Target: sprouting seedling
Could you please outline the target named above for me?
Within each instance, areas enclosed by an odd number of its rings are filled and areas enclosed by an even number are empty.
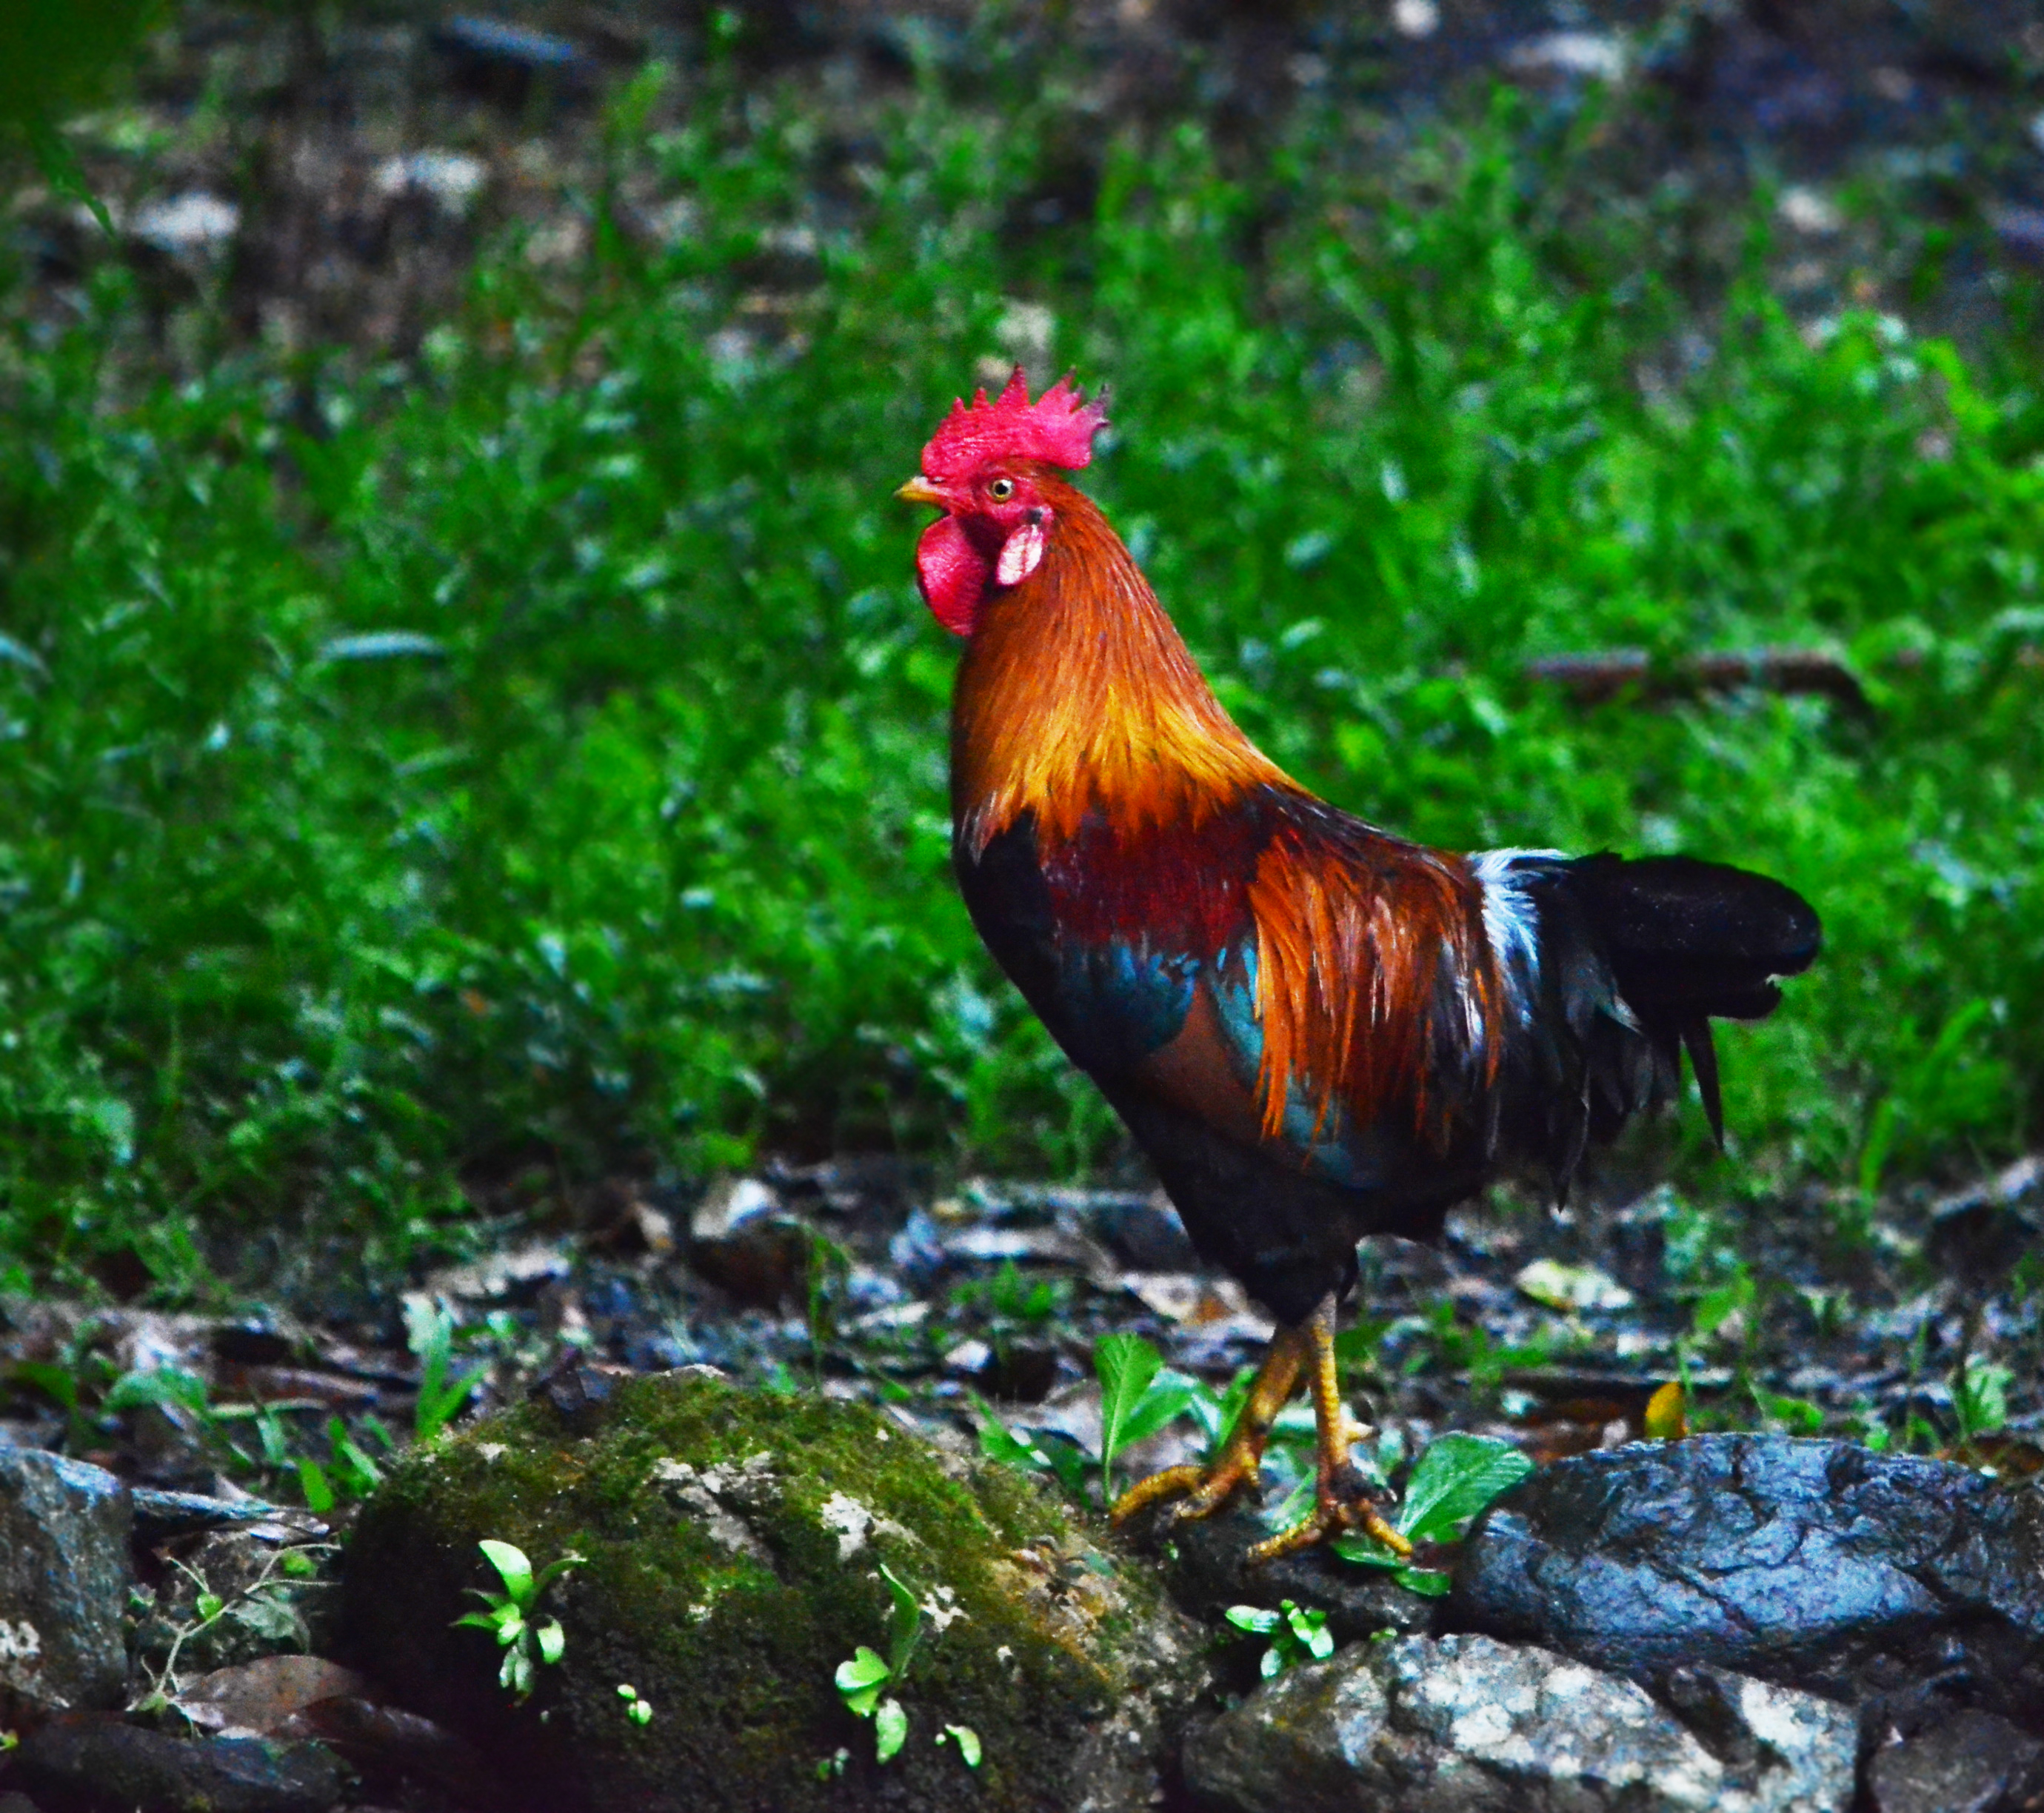
[[[851,1659],[840,1664],[835,1673],[835,1682],[848,1711],[874,1722],[877,1761],[883,1765],[900,1751],[907,1735],[908,1718],[897,1698],[882,1696],[902,1683],[920,1636],[922,1613],[914,1593],[882,1562],[879,1570],[892,1597],[889,1657],[884,1660],[868,1646],[859,1645]]]
[[[1451,1432],[1432,1442],[1415,1465],[1393,1527],[1412,1543],[1449,1541],[1502,1492],[1533,1471],[1532,1463],[1523,1452],[1507,1441]],[[1338,1537],[1333,1546],[1336,1553],[1350,1562],[1389,1569],[1400,1584],[1431,1597],[1446,1594],[1451,1581],[1447,1573],[1413,1567],[1395,1550],[1360,1531]]]
[[[649,1724],[653,1716],[653,1710],[650,1703],[640,1696],[633,1685],[620,1683],[616,1692],[622,1703],[625,1715],[634,1724],[642,1728]]]
[[[983,1751],[980,1738],[973,1727],[958,1724],[947,1724],[936,1735],[935,1742],[940,1746],[950,1740],[956,1742],[962,1760],[970,1768],[978,1769],[982,1759]]]
[[[409,1349],[421,1362],[421,1372],[415,1414],[415,1436],[421,1442],[429,1440],[459,1414],[467,1401],[479,1377],[479,1368],[451,1375],[451,1344],[455,1327],[454,1319],[444,1305],[418,1296],[407,1300],[404,1311]]]
[[[455,1626],[474,1626],[492,1631],[505,1651],[498,1680],[520,1702],[528,1697],[533,1688],[536,1662],[558,1665],[565,1650],[565,1633],[556,1619],[536,1625],[532,1619],[540,1598],[551,1582],[586,1558],[573,1552],[562,1557],[536,1574],[524,1552],[509,1542],[483,1538],[478,1546],[501,1579],[502,1591],[471,1587],[465,1590],[483,1600],[484,1608],[454,1620]]]
[[[1260,1662],[1261,1677],[1268,1680],[1289,1667],[1308,1660],[1324,1661],[1334,1654],[1334,1635],[1326,1628],[1326,1612],[1320,1608],[1302,1608],[1289,1598],[1282,1600],[1277,1611],[1240,1604],[1228,1608],[1224,1614],[1228,1622],[1243,1631],[1272,1638]]]
[[[1101,1387],[1101,1462],[1103,1499],[1112,1503],[1112,1467],[1119,1450],[1141,1442],[1192,1408],[1198,1389],[1193,1381],[1162,1369],[1162,1357],[1155,1346],[1138,1335],[1119,1334],[1101,1336],[1094,1346],[1094,1362]]]

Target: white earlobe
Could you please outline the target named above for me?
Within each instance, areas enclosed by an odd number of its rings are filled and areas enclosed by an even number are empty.
[[[1032,573],[1040,563],[1045,551],[1046,538],[1043,526],[1035,522],[1026,522],[1008,537],[999,552],[995,574],[997,582],[1003,586],[1013,586]]]

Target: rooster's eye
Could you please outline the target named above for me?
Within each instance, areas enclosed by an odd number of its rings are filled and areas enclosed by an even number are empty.
[[[994,501],[1005,501],[1013,496],[1016,488],[1014,480],[1004,477],[993,479],[988,486],[988,495]]]

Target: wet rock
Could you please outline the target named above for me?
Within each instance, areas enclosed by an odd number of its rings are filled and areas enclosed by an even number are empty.
[[[688,1258],[692,1269],[746,1306],[767,1308],[799,1300],[806,1287],[813,1235],[805,1223],[786,1212],[778,1194],[759,1180],[739,1177],[713,1189],[691,1217]]]
[[[125,1695],[126,1658],[121,1620],[131,1579],[129,1550],[132,1509],[128,1488],[101,1469],[36,1450],[0,1446],[0,1684],[45,1704],[94,1708],[118,1704]]]
[[[1467,1538],[1444,1615],[1446,1627],[1539,1643],[1642,1680],[1690,1662],[1710,1663],[1856,1703],[1936,1678],[1972,1701],[2034,1729],[2044,1724],[2044,1497],[1950,1463],[1877,1454],[1842,1442],[1751,1435],[1709,1435],[1675,1442],[1644,1443],[1572,1458],[1535,1474],[1494,1503]]]
[[[1216,1623],[1228,1607],[1245,1603],[1269,1608],[1288,1598],[1301,1607],[1323,1610],[1337,1643],[1350,1643],[1387,1631],[1404,1634],[1431,1631],[1439,1603],[1397,1584],[1387,1572],[1345,1562],[1323,1546],[1258,1565],[1248,1561],[1249,1550],[1271,1534],[1254,1507],[1237,1498],[1206,1519],[1173,1523],[1168,1504],[1151,1513],[1129,1534],[1142,1549],[1162,1557],[1167,1588],[1181,1609],[1205,1623]]]
[[[340,1800],[346,1775],[336,1760],[317,1745],[223,1738],[187,1741],[102,1715],[81,1715],[53,1721],[25,1738],[14,1757],[14,1778],[46,1813],[133,1813],[133,1809],[205,1809],[206,1813],[323,1813]]]
[[[897,1808],[1143,1808],[1158,1790],[1166,1742],[1204,1676],[1203,1634],[1170,1609],[1145,1571],[1120,1562],[1078,1515],[1024,1477],[938,1452],[863,1406],[746,1392],[698,1372],[617,1381],[609,1400],[570,1426],[544,1398],[485,1420],[458,1438],[407,1456],[364,1511],[347,1554],[349,1652],[409,1707],[474,1741],[551,1809]],[[538,1615],[560,1619],[566,1651],[521,1706],[498,1684],[498,1650],[487,1633],[451,1626],[473,1604],[463,1589],[494,1584],[475,1544],[486,1537],[517,1543],[538,1568],[571,1551],[584,1559],[548,1588]],[[923,1631],[907,1680],[890,1689],[909,1720],[906,1747],[883,1769],[875,1762],[874,1727],[845,1710],[832,1675],[861,1644],[887,1650],[890,1607],[882,1563],[918,1596]],[[984,1747],[972,1777],[943,1730],[970,1726]],[[644,1727],[624,1716],[620,1684],[654,1709]]]
[[[1354,1646],[1324,1665],[1292,1669],[1198,1734],[1186,1746],[1186,1780],[1209,1806],[1235,1813],[1522,1813],[1526,1810],[1682,1813],[1842,1813],[1853,1798],[1856,1722],[1850,1711],[1812,1696],[1731,1677],[1723,1685],[1743,1743],[1708,1742],[1634,1683],[1535,1648],[1467,1637],[1408,1638]]]
[[[1962,1709],[1950,1716],[1934,1721],[1911,1738],[1875,1751],[1867,1769],[1868,1797],[1873,1813],[2018,1813],[2044,1803],[2044,1745],[2020,1732],[2008,1722],[1976,1709]]]

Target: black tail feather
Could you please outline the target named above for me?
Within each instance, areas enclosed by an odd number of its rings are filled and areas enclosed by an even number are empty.
[[[1686,1051],[1715,1139],[1723,1145],[1723,1103],[1710,1019],[1759,1020],[1771,1013],[1781,998],[1775,978],[1801,973],[1815,960],[1823,943],[1819,917],[1803,897],[1781,882],[1735,867],[1683,856],[1627,858],[1604,853],[1577,861],[1568,870],[1570,886],[1591,929],[1607,952],[1619,995],[1652,1041],[1671,1059]]]
[[[1718,1063],[1708,1019],[1701,1016],[1683,1023],[1680,1029],[1681,1042],[1689,1055],[1704,1111],[1716,1143],[1721,1152],[1724,1146],[1724,1131]]]

